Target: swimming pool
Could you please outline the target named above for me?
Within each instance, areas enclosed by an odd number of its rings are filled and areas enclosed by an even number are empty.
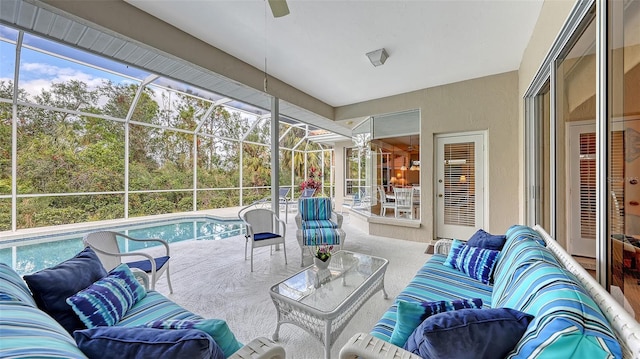
[[[104,227],[64,234],[46,235],[36,237],[0,242],[0,261],[10,265],[21,275],[28,274],[57,264],[76,255],[83,248],[82,239],[86,233],[99,230],[110,230],[119,232],[135,238],[160,238],[172,243],[189,240],[218,240],[240,235],[245,232],[241,221],[227,221],[204,217],[198,217],[140,223],[123,226]],[[123,240],[120,245],[122,251],[133,251],[143,248],[145,244]]]

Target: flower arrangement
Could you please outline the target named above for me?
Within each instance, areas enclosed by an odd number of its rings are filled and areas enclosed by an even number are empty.
[[[302,182],[300,186],[301,190],[304,190],[308,188],[311,189],[315,189],[317,193],[318,191],[322,186],[322,182],[315,179],[320,176],[321,178],[322,174],[318,169],[313,166],[312,166],[309,171],[308,179]]]
[[[331,251],[333,250],[333,245],[321,245],[316,248],[315,255],[315,257],[324,262],[325,262],[330,259],[331,255]]]

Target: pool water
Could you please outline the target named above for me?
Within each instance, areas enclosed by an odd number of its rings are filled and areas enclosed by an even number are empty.
[[[21,275],[32,273],[42,269],[54,266],[74,256],[83,249],[82,238],[86,233],[99,230],[110,230],[125,234],[134,238],[160,238],[172,243],[190,240],[219,240],[240,235],[245,231],[240,221],[223,221],[211,218],[193,218],[131,225],[115,227],[95,229],[67,234],[52,235],[21,239],[8,242],[0,242],[0,262],[10,265]],[[120,249],[124,252],[138,250],[150,246],[149,244],[129,241],[119,238]]]

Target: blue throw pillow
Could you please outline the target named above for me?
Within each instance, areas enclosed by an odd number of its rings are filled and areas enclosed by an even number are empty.
[[[478,280],[485,284],[489,284],[491,280],[493,271],[499,255],[500,251],[491,250],[474,247],[469,246],[458,240],[454,240],[449,253],[444,263],[444,265],[458,270],[466,274],[471,278]]]
[[[495,308],[493,309],[465,309],[437,314],[428,318],[418,326],[409,338],[405,348],[425,359],[434,359],[445,358],[449,359],[464,358],[470,358],[470,352],[474,358],[483,359],[504,358],[517,344],[525,332],[529,324],[533,320],[533,316],[510,308]]]
[[[396,324],[390,338],[390,342],[395,345],[402,347],[416,327],[428,317],[434,314],[466,308],[481,308],[483,303],[480,298],[465,300],[421,302],[414,302],[398,301],[397,306],[397,311]]]
[[[224,320],[216,319],[204,319],[200,320],[166,320],[154,321],[146,324],[145,327],[151,328],[168,329],[198,329],[203,331],[210,335],[223,352],[225,357],[228,357],[232,355],[243,346],[235,337]]]
[[[53,267],[23,277],[31,291],[39,308],[51,316],[58,322],[70,333],[78,329],[85,329],[86,327],[66,302],[67,298],[86,288],[98,280],[106,276],[107,272],[94,251],[88,247],[74,257]]]
[[[208,334],[202,331],[193,329],[173,330],[166,330],[147,328],[129,328],[117,327],[98,327],[91,329],[80,330],[73,333],[77,344],[81,351],[90,358],[113,359],[125,358],[174,359],[189,358],[224,359],[224,354]]]
[[[85,289],[70,297],[66,300],[87,328],[93,328],[99,326],[111,326],[117,324],[127,311],[141,299],[146,296],[146,291],[133,275],[127,264],[121,264],[115,268],[104,278],[100,279]]]
[[[467,241],[467,245],[473,247],[478,247],[486,249],[496,250],[501,251],[506,241],[506,235],[493,235],[487,232],[480,228],[471,238]]]

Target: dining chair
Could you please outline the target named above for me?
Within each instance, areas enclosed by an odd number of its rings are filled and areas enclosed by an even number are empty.
[[[413,219],[414,208],[413,193],[413,188],[394,188],[395,202],[395,217],[399,218],[402,213],[408,213],[410,219]]]
[[[386,216],[386,210],[389,209],[393,209],[395,212],[395,202],[391,201],[387,198],[386,194],[382,186],[377,186],[380,198],[380,216]]]

